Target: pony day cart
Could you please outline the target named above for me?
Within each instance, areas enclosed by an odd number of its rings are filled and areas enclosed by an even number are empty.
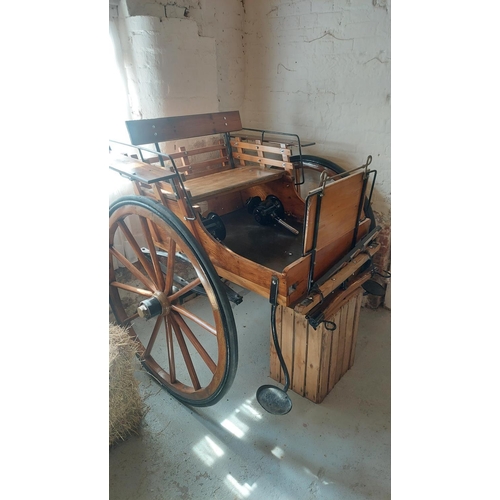
[[[279,337],[285,342],[284,322],[276,319],[276,310],[282,319],[290,312],[303,318],[307,328],[333,332],[337,326],[332,319],[332,305],[344,303],[369,285],[374,271],[371,258],[380,249],[375,239],[379,231],[370,204],[377,171],[369,170],[370,156],[364,165],[347,172],[328,160],[302,154],[302,148],[308,146],[295,134],[243,128],[238,111],[127,121],[131,145],[110,141],[110,168],[131,181],[135,194],[121,197],[110,205],[110,306],[118,324],[126,326],[138,345],[140,361],[148,372],[177,399],[189,405],[206,406],[214,404],[226,394],[235,377],[238,360],[238,341],[231,302],[238,305],[244,298],[234,290],[234,284],[268,298],[271,305],[271,364],[277,365],[275,378],[284,382],[284,390],[268,385],[259,388],[256,399],[270,413],[283,414],[291,410],[291,402],[286,393],[292,383],[288,367],[294,369],[295,361],[281,350]],[[162,152],[161,146],[175,150],[169,154]]]

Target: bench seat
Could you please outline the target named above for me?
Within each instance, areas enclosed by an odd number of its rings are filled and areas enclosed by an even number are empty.
[[[286,173],[284,169],[255,166],[244,166],[184,181],[184,185],[190,196],[191,202],[196,203],[223,194],[237,191],[248,187],[272,181],[281,177]],[[119,154],[110,153],[110,168],[116,171],[132,180],[150,184],[168,180],[177,174],[159,166],[153,165]],[[165,194],[173,194],[165,192]]]
[[[195,203],[223,194],[232,192],[256,185],[272,181],[282,177],[286,173],[284,169],[273,169],[256,166],[244,166],[212,174],[207,176],[195,178],[191,180],[187,180],[183,183],[190,194],[191,200]]]

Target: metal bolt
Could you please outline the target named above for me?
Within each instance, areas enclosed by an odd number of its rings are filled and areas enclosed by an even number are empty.
[[[140,317],[143,318],[148,319],[150,318],[149,309],[143,304],[142,304],[138,307],[137,311]]]

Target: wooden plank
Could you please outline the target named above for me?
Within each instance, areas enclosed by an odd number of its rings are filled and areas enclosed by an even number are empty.
[[[307,199],[307,210],[305,215],[304,230],[304,235],[303,254],[306,254],[312,250],[314,241],[314,230],[316,214],[318,202],[318,196],[312,196]]]
[[[350,354],[352,346],[353,330],[355,318],[356,306],[357,297],[352,297],[349,301],[345,306],[347,310],[346,325],[346,334],[342,370],[342,376],[347,372],[349,368]]]
[[[349,368],[353,367],[355,356],[356,347],[357,341],[357,337],[359,325],[359,321],[362,301],[363,294],[361,292],[356,299],[356,306],[355,319],[353,327],[353,333],[351,349],[350,353]]]
[[[332,343],[330,355],[329,366],[329,376],[327,392],[330,392],[333,388],[335,384],[335,378],[339,345],[340,319],[341,315],[339,310],[333,317],[333,321],[336,325],[336,329],[332,333]]]
[[[362,171],[345,178],[335,181],[331,184],[325,187],[323,194],[319,224],[318,239],[317,248],[321,248],[340,236],[351,231],[357,224],[357,216],[362,193],[364,172]]]
[[[281,160],[276,160],[268,158],[251,155],[237,152],[233,152],[233,158],[241,160],[244,160],[256,163],[268,165],[283,168],[293,169],[293,164],[289,162],[284,162]]]
[[[335,370],[334,384],[336,384],[340,379],[342,375],[342,371],[344,351],[346,334],[346,321],[347,311],[344,306],[340,311],[340,325],[338,325],[339,333],[339,341],[337,357],[336,365]]]
[[[329,364],[331,356],[332,342],[334,332],[327,329],[323,322],[317,330],[321,330],[322,345],[320,362],[319,385],[319,398],[321,402],[328,393],[329,377]]]
[[[294,366],[293,362],[294,358],[294,338],[295,330],[294,313],[292,309],[285,307],[284,306],[282,314],[282,333],[280,346],[282,351],[283,358],[289,372],[290,382],[293,380],[294,370]],[[283,379],[282,378],[284,384],[284,377]]]
[[[202,177],[189,180],[184,183],[191,193],[192,201],[196,203],[205,199],[225,193],[238,190],[245,187],[277,179],[283,176],[284,171],[271,170],[263,169],[259,167],[248,166],[246,167],[240,167],[226,171],[216,173],[208,177]]]
[[[148,164],[121,154],[113,153],[111,151],[109,158],[109,168],[134,181],[143,182],[149,184],[170,179],[176,175],[175,173],[158,166]]]
[[[214,159],[206,160],[201,162],[191,163],[190,166],[193,172],[196,173],[202,170],[207,170],[211,167],[215,165],[221,165],[227,168],[229,167],[229,157],[219,157]]]
[[[241,129],[241,122],[239,111],[225,112],[190,115],[139,120],[134,120],[126,121],[127,128],[132,144],[137,145],[151,144],[182,139],[211,135],[228,132],[233,132]]]
[[[177,166],[178,171],[183,171],[188,170],[186,171],[191,171],[190,159],[184,146],[180,146],[182,147],[179,147],[179,151],[182,156],[180,156],[181,164],[181,166]]]
[[[284,160],[287,156],[291,155],[291,152],[288,148],[287,150],[283,144],[278,147],[268,146],[262,145],[260,139],[256,139],[255,143],[251,143],[235,139],[230,141],[231,145],[239,150],[242,149],[246,149],[256,151],[260,153],[259,156],[263,156],[264,151],[265,152],[281,155]]]
[[[306,398],[314,402],[318,402],[319,398],[319,376],[321,364],[321,353],[322,345],[321,332],[312,328],[309,330],[308,341],[308,352],[306,370],[305,395]]]
[[[240,147],[236,147],[236,151],[240,154],[244,153],[243,152],[242,148]],[[242,159],[240,159],[239,162],[240,166],[245,166],[246,164],[244,160]],[[239,142],[241,138],[237,137],[235,138],[235,142]],[[234,158],[234,155],[233,156]]]
[[[189,150],[185,150],[185,147],[181,147],[179,152],[170,154],[170,155],[174,160],[180,158],[188,156],[194,156],[207,153],[216,151],[225,150],[225,146],[220,144],[213,145]],[[224,156],[228,156],[225,153]]]
[[[294,391],[300,395],[304,395],[305,389],[306,368],[307,356],[308,334],[308,322],[304,315],[294,314],[294,342],[293,373],[293,377],[291,386]],[[288,310],[293,312],[293,310],[288,308]]]

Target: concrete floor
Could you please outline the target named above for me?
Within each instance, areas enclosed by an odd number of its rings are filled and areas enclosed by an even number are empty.
[[[149,410],[143,421],[139,436],[132,436],[110,450],[109,468],[110,500],[125,500],[271,499],[288,500],[327,499],[350,500],[370,498],[380,500],[390,498],[390,311],[383,309],[372,310],[363,308],[361,313],[355,364],[338,383],[322,403],[318,405],[289,391],[294,406],[287,416],[275,416],[264,411],[254,397],[256,389],[262,384],[276,384],[269,376],[269,336],[270,306],[268,300],[249,292],[245,292],[242,304],[233,307],[238,330],[240,359],[234,384],[223,400],[214,406],[198,409],[186,407],[173,398],[142,371],[138,372],[144,397]]]

